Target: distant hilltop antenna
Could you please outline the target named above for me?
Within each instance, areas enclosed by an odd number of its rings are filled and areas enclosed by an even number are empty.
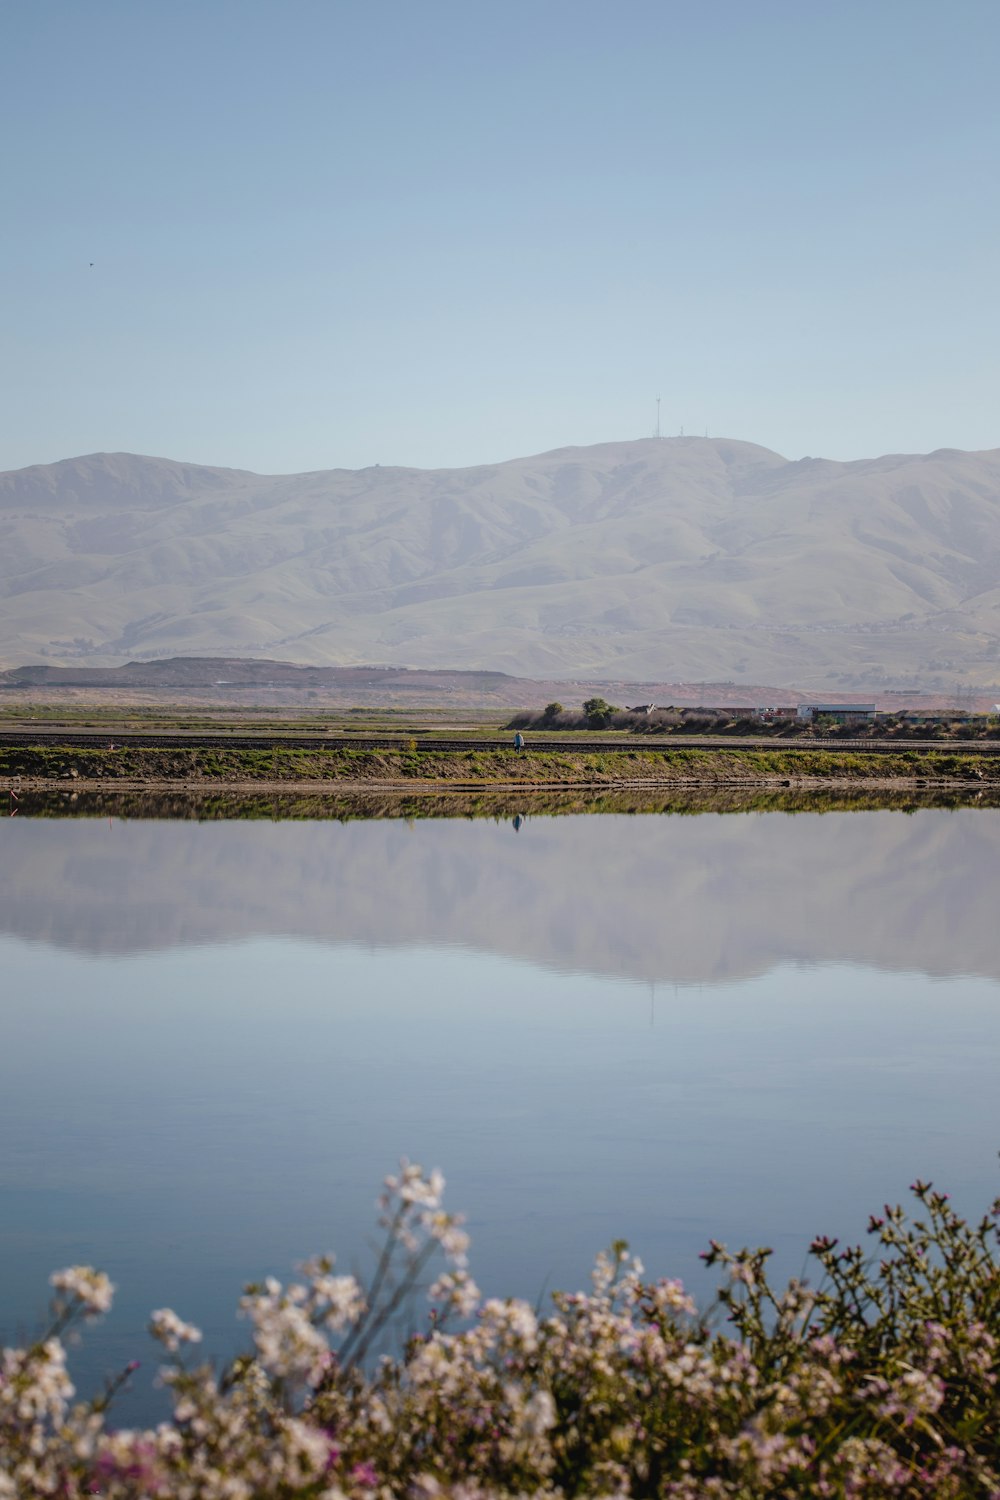
[[[656,399],[656,406],[657,410],[655,431],[654,435],[656,439],[660,439],[662,435],[661,430],[660,412],[661,402],[661,397],[658,395]]]

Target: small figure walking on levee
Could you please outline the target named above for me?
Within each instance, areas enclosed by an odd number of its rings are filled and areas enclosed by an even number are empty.
[[[519,753],[523,750],[525,742],[523,736],[519,730],[514,736],[514,747],[516,752]]]

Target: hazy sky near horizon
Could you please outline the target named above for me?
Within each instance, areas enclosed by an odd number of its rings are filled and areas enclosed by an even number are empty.
[[[5,137],[0,470],[110,449],[276,472],[385,463],[438,467],[488,462],[567,445],[650,435],[661,395],[663,429],[751,439],[795,458],[1000,446],[1000,120],[996,88],[1000,10],[991,0],[440,0],[0,0],[0,126]]]

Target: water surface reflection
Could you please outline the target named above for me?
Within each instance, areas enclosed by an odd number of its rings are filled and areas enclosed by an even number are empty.
[[[129,953],[270,935],[380,947],[430,943],[464,947],[566,970],[683,984],[745,979],[783,963],[849,962],[936,975],[967,973],[1000,978],[1000,925],[994,919],[1000,840],[1000,813],[969,809],[852,814],[671,817],[526,818],[516,835],[511,822],[404,821],[200,823],[14,819],[3,825],[0,932],[93,954]]]

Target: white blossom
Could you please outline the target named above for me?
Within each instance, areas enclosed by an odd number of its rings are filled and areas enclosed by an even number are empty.
[[[401,1203],[414,1205],[432,1211],[440,1208],[445,1182],[443,1174],[435,1168],[426,1179],[419,1164],[411,1163],[404,1158],[401,1162],[399,1176],[387,1176],[384,1183],[388,1193],[397,1197]]]
[[[255,1340],[261,1364],[269,1372],[280,1377],[316,1383],[330,1359],[330,1348],[322,1333],[312,1324],[308,1312],[294,1294],[297,1289],[292,1287],[292,1296],[284,1294],[280,1283],[273,1278],[268,1278],[262,1291],[249,1293],[241,1300],[240,1309],[253,1322]]]
[[[517,1299],[502,1300],[490,1298],[482,1307],[481,1320],[504,1344],[519,1344],[523,1350],[532,1350],[537,1346],[538,1332],[538,1321],[532,1309],[525,1301]]]
[[[66,1371],[66,1352],[59,1338],[51,1338],[28,1350],[4,1349],[0,1363],[0,1418],[11,1416],[22,1422],[37,1422],[47,1419],[55,1423],[60,1422],[76,1391]]]
[[[366,1310],[367,1305],[363,1290],[353,1275],[327,1275],[315,1277],[311,1285],[312,1296],[315,1303],[325,1305],[321,1319],[327,1328],[337,1332],[356,1323]]]
[[[542,1437],[544,1433],[554,1426],[556,1421],[556,1410],[553,1398],[547,1390],[538,1390],[526,1401],[521,1414],[521,1428],[529,1437]]]
[[[107,1313],[112,1305],[115,1288],[106,1274],[87,1266],[73,1266],[54,1273],[50,1276],[50,1284],[67,1299],[80,1301],[88,1317]]]
[[[444,1312],[452,1312],[461,1317],[469,1317],[476,1311],[481,1295],[476,1284],[464,1269],[442,1273],[428,1290],[428,1300],[441,1307]]]
[[[458,1216],[451,1215],[439,1209],[433,1212],[426,1212],[422,1218],[422,1224],[429,1235],[439,1243],[445,1255],[452,1264],[463,1267],[467,1264],[467,1253],[470,1243],[470,1237],[460,1226],[461,1222]]]
[[[149,1330],[153,1337],[163,1344],[169,1352],[174,1353],[184,1344],[201,1342],[203,1332],[195,1326],[181,1320],[177,1314],[167,1307],[155,1311],[151,1314]]]

